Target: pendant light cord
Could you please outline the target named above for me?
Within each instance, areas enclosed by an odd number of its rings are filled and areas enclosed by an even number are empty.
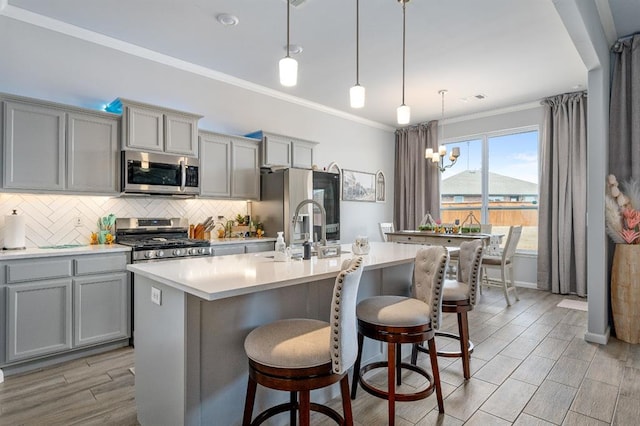
[[[286,33],[287,41],[287,48],[286,57],[290,57],[290,41],[289,37],[290,29],[290,0],[286,0],[287,4],[287,35]]]
[[[405,57],[406,29],[405,31],[406,25],[406,11],[405,13],[406,6],[406,2],[409,0],[401,0],[403,4],[402,6],[403,10],[403,51],[402,56],[403,54],[402,75],[402,105],[405,105]]]
[[[359,0],[356,0],[356,85],[359,85]]]

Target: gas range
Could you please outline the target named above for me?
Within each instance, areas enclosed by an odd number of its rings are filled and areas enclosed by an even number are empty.
[[[115,226],[115,235],[117,244],[129,246],[133,249],[132,262],[146,262],[188,257],[205,256],[210,256],[214,253],[208,241],[188,238],[189,232],[187,219],[173,218],[117,218]]]

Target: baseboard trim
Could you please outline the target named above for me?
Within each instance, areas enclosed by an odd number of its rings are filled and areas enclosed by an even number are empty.
[[[604,334],[600,334],[596,333],[588,332],[585,333],[584,338],[585,341],[599,344],[606,345],[607,344],[610,337],[610,328],[608,325],[607,327]]]

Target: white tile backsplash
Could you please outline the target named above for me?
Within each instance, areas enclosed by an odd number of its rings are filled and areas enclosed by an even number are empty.
[[[113,213],[118,217],[184,217],[189,219],[189,223],[201,223],[209,216],[223,216],[230,219],[239,214],[245,215],[247,210],[245,201],[212,200],[204,199],[176,199],[156,197],[124,197],[120,198],[85,196],[0,193],[0,247],[4,246],[4,216],[11,214],[14,209],[21,215],[26,216],[26,247],[33,247],[60,244],[89,244],[91,233],[98,230],[97,222],[100,217]],[[77,217],[81,218],[82,226],[75,227]]]

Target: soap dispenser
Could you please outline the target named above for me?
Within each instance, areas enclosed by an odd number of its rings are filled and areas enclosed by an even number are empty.
[[[274,259],[277,261],[282,261],[286,260],[286,244],[284,240],[283,233],[283,231],[279,231],[278,233],[277,231],[277,236],[275,246],[275,252]]]

